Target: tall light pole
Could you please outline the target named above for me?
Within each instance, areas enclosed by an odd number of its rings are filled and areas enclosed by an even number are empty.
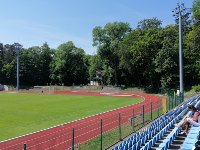
[[[184,93],[184,88],[183,73],[183,56],[182,41],[182,16],[181,12],[182,14],[182,9],[181,9],[182,7],[178,4],[177,8],[178,6],[179,16],[179,69],[180,83],[180,92],[181,94]]]
[[[14,43],[15,50],[17,54],[17,83],[16,90],[19,90],[19,53],[22,48],[22,47],[23,46],[18,43]]]
[[[183,72],[183,55],[182,42],[183,44],[182,39],[182,27],[183,21],[187,21],[185,20],[183,20],[183,16],[185,16],[187,14],[186,9],[184,6],[184,4],[181,4],[181,5],[178,3],[176,8],[172,11],[175,12],[176,21],[178,21],[179,27],[179,78],[180,90],[180,94],[182,94],[183,96],[184,90],[184,81],[183,77],[184,79]],[[186,19],[188,19],[187,17]]]

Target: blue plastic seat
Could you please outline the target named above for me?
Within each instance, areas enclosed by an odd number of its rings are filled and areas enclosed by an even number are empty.
[[[189,134],[188,133],[187,138],[192,139],[198,139],[199,138],[199,134]]]
[[[139,140],[136,145],[137,148],[140,148],[141,146],[141,140]]]
[[[186,138],[184,142],[185,143],[186,143],[189,144],[187,143],[195,145],[195,143],[199,140],[196,138]]]
[[[183,143],[182,147],[181,145],[181,150],[191,150],[195,147],[194,144]]]
[[[136,144],[135,144],[129,149],[134,150],[138,150],[136,148]]]

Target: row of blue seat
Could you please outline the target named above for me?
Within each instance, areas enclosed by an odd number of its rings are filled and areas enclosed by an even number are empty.
[[[151,148],[157,141],[161,139],[168,130],[180,119],[180,115],[176,117],[166,126],[155,136],[154,136],[152,140],[145,145],[145,146],[140,149],[144,150],[147,150]],[[164,145],[159,145],[160,148],[164,147],[166,145],[162,144]],[[167,139],[171,137],[170,136],[168,137],[167,138]],[[174,133],[177,134],[177,132]],[[165,143],[167,142],[166,140]],[[170,134],[172,134],[171,132]]]
[[[127,149],[131,147],[141,147],[141,145],[145,143],[147,140],[151,138],[165,126],[168,122],[174,118],[174,116],[170,116],[168,119],[167,115],[166,113],[166,115],[161,117],[161,118],[154,121],[150,126],[150,127],[145,130],[141,133],[135,134],[135,135],[131,137],[127,140],[122,143],[117,147],[113,150],[123,149],[121,150],[126,149]]]
[[[177,135],[180,133],[181,129],[176,127],[175,127],[173,131],[167,136],[165,140],[163,140],[163,141],[159,146],[158,150],[163,150],[168,149],[170,145]],[[189,104],[193,103],[195,100],[197,103],[198,106],[199,102],[197,102],[199,100],[199,96],[196,97],[189,102]],[[189,109],[188,108],[184,106],[183,108],[185,108],[185,111]],[[184,121],[185,117],[184,117],[180,123],[180,124]],[[185,147],[186,143],[182,146],[182,148]],[[189,140],[190,142],[192,141],[190,140]],[[191,147],[191,142],[190,145]],[[184,113],[183,111],[182,113]],[[189,111],[188,113],[190,113]]]
[[[179,115],[172,121],[162,130],[149,142],[143,147],[140,149],[145,150],[150,149],[156,142],[157,141],[163,137],[163,136],[169,129],[170,128],[176,123],[187,110],[183,110],[186,108],[187,109],[186,105],[182,107],[181,107],[174,112],[172,117],[173,117],[181,112],[181,114]],[[170,146],[168,145],[171,144],[171,143],[174,139],[176,135],[180,132],[180,129],[176,128],[174,131],[169,134],[163,142],[164,143],[160,144],[158,149],[165,149]],[[191,104],[195,99],[196,98],[192,99],[190,101]]]
[[[128,147],[126,144],[122,149],[124,150],[128,148],[131,149],[139,148],[146,143],[146,141],[152,138],[164,128],[174,117],[174,116],[175,115],[171,116],[170,117],[163,120],[163,118],[162,118],[159,120],[157,120],[153,123],[152,123],[150,127],[143,132],[144,134],[145,132],[144,136],[140,136],[139,140],[134,144],[135,143],[128,144]]]
[[[196,98],[194,97],[189,100],[181,105],[179,108],[175,109],[172,111],[168,112],[157,119],[151,123],[150,127],[146,128],[143,132],[138,132],[129,138],[113,149],[114,150],[125,150],[129,149],[131,150],[135,150],[139,148],[144,149],[144,150],[148,149],[154,145],[156,141],[160,139],[169,129],[170,128],[176,123],[187,110],[187,105],[193,103]],[[178,130],[172,134],[175,134],[169,136],[175,137],[173,136],[179,132]],[[169,145],[170,141],[169,143],[166,139],[165,142],[163,145],[163,148],[166,143]],[[148,143],[147,140],[150,140]],[[149,139],[154,138],[151,140]],[[173,139],[172,137],[171,139]],[[170,140],[170,137],[169,138]]]
[[[186,150],[191,150],[195,148],[198,144],[197,145],[199,138],[200,140],[200,127],[198,127],[192,126],[182,146],[181,149]],[[197,108],[200,104],[200,102],[199,102],[195,105]],[[199,98],[200,100],[200,95]]]
[[[197,143],[199,139],[200,133],[200,127],[195,127],[193,126],[190,130],[190,131],[187,136],[181,148],[183,150],[191,150],[195,148],[198,144]]]
[[[156,142],[159,138],[160,140],[161,136],[165,135],[163,134],[166,133],[169,128],[170,127],[176,122],[170,122],[172,123],[168,125],[167,128],[166,128],[162,131],[154,138],[154,142],[152,143]],[[171,113],[171,116],[173,114],[172,118],[174,118],[174,115],[176,115],[182,111],[179,109]],[[143,149],[145,149],[151,145],[151,141],[150,143],[144,146]],[[161,121],[162,121],[163,117],[164,119],[167,117],[164,117],[168,115],[169,114],[165,115],[162,117],[160,117],[162,118],[158,120]],[[161,124],[159,130],[164,127],[162,126]],[[159,126],[157,123],[156,122],[156,126]],[[174,121],[176,121],[175,119]],[[139,144],[138,146],[140,146]],[[156,138],[156,141],[155,140]]]
[[[142,137],[135,145],[131,145],[133,146],[129,148],[131,149],[135,149],[135,147],[139,148],[147,142],[145,141],[152,139],[154,136],[155,138],[156,133],[159,137],[160,138],[161,138],[161,134],[157,134],[161,132],[159,131],[165,126],[168,121],[167,119],[165,122],[164,122],[159,126],[155,127],[152,131],[147,134],[145,135],[147,136]]]
[[[167,120],[160,125],[162,126],[158,126],[159,122],[157,121],[154,123],[148,128],[142,132],[139,132],[131,137],[127,140],[123,142],[117,147],[116,146],[114,150],[123,149],[127,149],[133,146],[134,144],[138,146],[136,147],[138,147],[148,139],[153,137],[164,125],[164,123],[168,121],[170,119],[165,119]],[[147,139],[144,138],[148,137],[147,138]]]

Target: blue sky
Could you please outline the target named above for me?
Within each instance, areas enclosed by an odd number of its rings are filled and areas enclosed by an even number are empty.
[[[24,46],[25,48],[33,46],[41,46],[46,41],[52,49],[63,43],[69,41],[73,41],[76,47],[79,47],[84,49],[87,54],[96,54],[96,47],[92,47],[92,29],[96,26],[103,26],[107,23],[117,21],[128,22],[132,28],[136,28],[138,22],[144,19],[155,17],[163,21],[163,26],[170,24],[174,24],[174,19],[172,15],[172,11],[176,6],[178,2],[185,3],[186,7],[191,8],[193,0],[0,0],[0,19],[1,17],[0,25],[0,42],[4,44],[13,44],[14,42],[18,42]]]

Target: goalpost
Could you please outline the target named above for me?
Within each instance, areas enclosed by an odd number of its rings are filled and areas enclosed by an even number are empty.
[[[39,94],[40,93],[41,94],[45,93],[46,94],[53,94],[54,92],[54,87],[48,86],[34,86],[34,92],[35,92]]]

